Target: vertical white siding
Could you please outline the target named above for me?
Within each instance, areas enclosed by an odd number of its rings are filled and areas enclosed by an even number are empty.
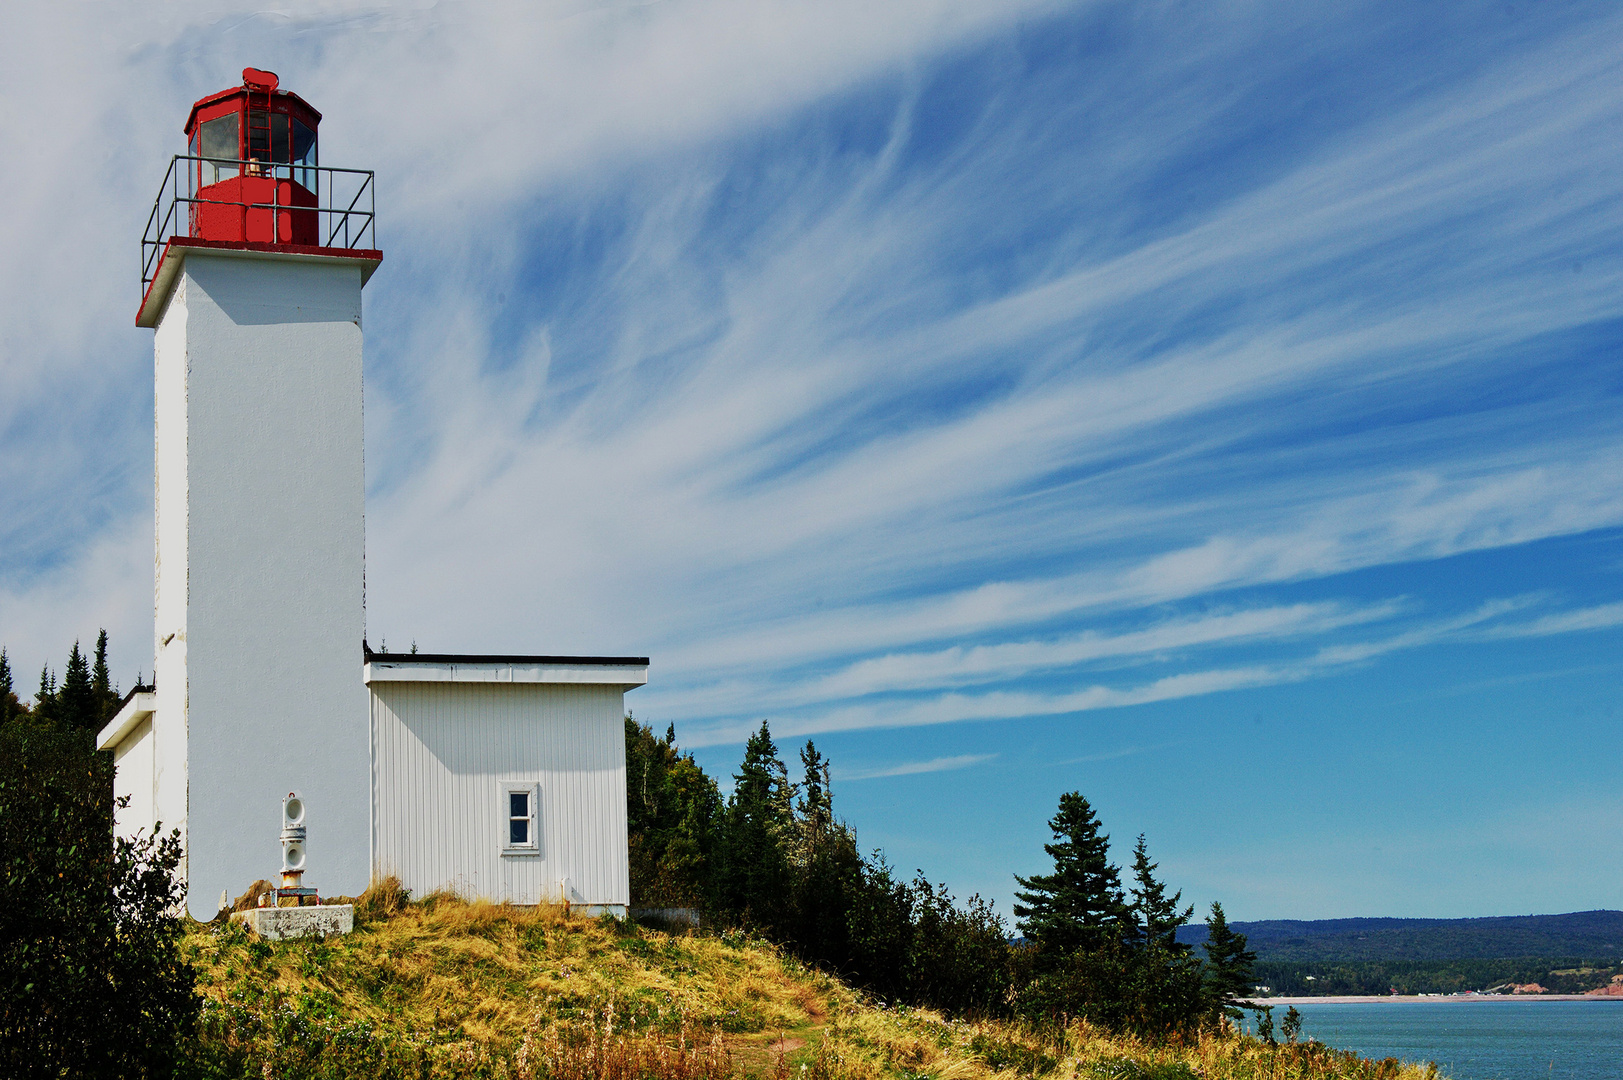
[[[397,875],[415,896],[448,886],[467,895],[527,904],[558,901],[560,882],[568,881],[572,904],[623,905],[629,903],[622,688],[618,686],[471,682],[391,682],[372,684],[374,872]],[[538,784],[537,855],[502,855],[507,823],[505,783]]]
[[[364,604],[364,470],[362,456],[362,271],[352,264],[191,252],[157,329],[156,347],[157,587],[156,817],[185,829],[188,907],[199,920],[213,917],[222,888],[232,898],[279,867],[280,797],[297,789],[310,807],[310,880],[325,892],[354,894],[365,887],[369,870],[367,698],[361,675]]]
[[[154,825],[154,736],[152,720],[148,718],[134,728],[115,748],[114,798],[129,798],[128,806],[115,812],[115,832],[118,836],[132,838],[143,830],[150,834]]]

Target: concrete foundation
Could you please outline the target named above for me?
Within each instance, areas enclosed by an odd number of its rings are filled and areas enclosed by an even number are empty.
[[[344,905],[255,908],[230,914],[231,919],[242,923],[261,937],[275,940],[313,936],[327,936],[350,933],[353,928],[353,905]]]

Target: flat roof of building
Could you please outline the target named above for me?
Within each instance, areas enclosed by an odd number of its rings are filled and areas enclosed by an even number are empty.
[[[612,685],[628,688],[644,685],[648,680],[649,658],[639,657],[418,653],[381,653],[366,649],[363,667],[363,679],[369,686],[389,682],[422,683],[426,682],[459,683]]]
[[[409,663],[431,664],[510,665],[553,665],[572,666],[577,665],[650,666],[649,657],[491,654],[407,653],[380,652],[367,649],[366,661],[394,664]]]

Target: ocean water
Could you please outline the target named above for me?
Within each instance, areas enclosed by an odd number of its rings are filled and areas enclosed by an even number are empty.
[[[1490,1001],[1388,1002],[1298,1005],[1305,1034],[1340,1049],[1350,1049],[1372,1058],[1396,1057],[1415,1062],[1436,1061],[1442,1074],[1457,1080],[1623,1080],[1623,999],[1591,1001]],[[1286,1010],[1275,1007],[1275,1027]]]

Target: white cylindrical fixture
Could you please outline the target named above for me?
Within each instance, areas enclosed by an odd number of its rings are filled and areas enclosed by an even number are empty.
[[[306,806],[303,799],[295,792],[291,792],[282,799],[283,816],[281,835],[282,857],[282,871],[284,875],[299,875],[305,870],[307,829],[305,823]]]

